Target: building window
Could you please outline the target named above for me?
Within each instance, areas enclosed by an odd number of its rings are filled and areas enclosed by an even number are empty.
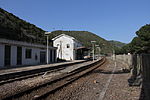
[[[32,49],[26,49],[26,59],[31,59],[32,58],[31,54],[32,56]]]
[[[70,48],[70,46],[71,45],[67,44],[67,48]]]

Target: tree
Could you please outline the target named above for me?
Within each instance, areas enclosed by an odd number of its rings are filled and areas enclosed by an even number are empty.
[[[136,34],[141,40],[146,41],[150,41],[150,24],[146,24],[146,25],[140,28],[136,33]]]
[[[142,50],[147,51],[150,49],[150,24],[148,24],[144,26],[139,29],[136,33],[141,40],[142,44]]]
[[[150,48],[150,24],[146,24],[146,25],[141,27],[136,33],[137,37],[134,37],[130,44],[129,43],[130,47],[130,52],[135,53],[148,53],[148,51]]]
[[[130,44],[129,45],[131,54],[132,53],[140,53],[142,51],[143,41],[138,37],[134,37]]]

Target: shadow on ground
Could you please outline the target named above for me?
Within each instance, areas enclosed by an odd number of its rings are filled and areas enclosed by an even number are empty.
[[[94,70],[94,71],[90,73],[95,73],[108,74],[113,74],[111,73],[116,74],[121,74],[130,73],[128,71],[118,70],[117,70],[114,72],[110,71],[112,70],[108,70],[96,69],[98,70]]]

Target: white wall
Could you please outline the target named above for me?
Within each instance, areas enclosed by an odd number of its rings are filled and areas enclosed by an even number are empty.
[[[57,57],[61,59],[61,55],[62,57],[62,59],[69,60],[74,60],[73,51],[74,48],[73,41],[71,38],[65,36],[61,36],[63,37],[58,38],[55,40],[54,41],[54,47],[57,47]],[[67,44],[71,45],[70,46],[70,48],[67,48]],[[58,45],[59,43],[59,47]],[[60,49],[62,48],[62,50]],[[61,54],[62,51],[62,55]],[[61,45],[61,48],[60,47]],[[61,53],[60,51],[61,50]]]
[[[31,49],[31,48],[28,47],[25,47],[23,48],[23,54],[22,57],[23,57],[23,65],[40,64],[40,52],[44,52],[47,53],[47,50],[46,49],[32,48],[32,56],[31,59],[27,59],[25,58],[25,51],[28,48],[28,49]],[[54,50],[53,49],[51,49],[52,50],[52,62],[50,62],[50,50],[49,49],[48,60],[49,60],[49,63],[52,63],[53,62],[56,61],[56,58],[54,58]],[[46,56],[45,56],[45,61],[47,59],[47,54],[46,54]],[[35,57],[37,55],[37,60],[35,59]],[[55,59],[55,60],[54,59]]]
[[[22,64],[25,65],[39,64],[40,64],[40,51],[45,51],[46,53],[46,49],[44,50],[36,48],[23,47],[22,49],[23,53],[22,58]],[[27,58],[25,57],[26,55],[25,56],[26,52],[26,49],[32,49],[32,54],[31,58]],[[37,53],[37,59],[36,61],[35,56]],[[45,59],[46,59],[46,58],[45,57]]]
[[[131,54],[127,55],[123,54],[125,55],[116,55],[116,60],[119,60],[123,62],[121,63],[123,63],[129,67],[130,65],[131,67],[132,61],[132,55]]]

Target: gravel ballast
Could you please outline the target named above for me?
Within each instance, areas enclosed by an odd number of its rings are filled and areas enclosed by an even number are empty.
[[[79,79],[71,84],[52,94],[47,97],[47,100],[139,100],[141,89],[140,87],[129,87],[128,84],[127,80],[130,76],[130,73],[125,73],[120,70],[126,66],[122,63],[118,61],[117,60],[116,67],[115,69],[115,63],[111,60],[109,59],[107,63],[107,64],[104,65],[97,69],[85,76]],[[114,73],[112,75],[112,73],[114,69]]]

